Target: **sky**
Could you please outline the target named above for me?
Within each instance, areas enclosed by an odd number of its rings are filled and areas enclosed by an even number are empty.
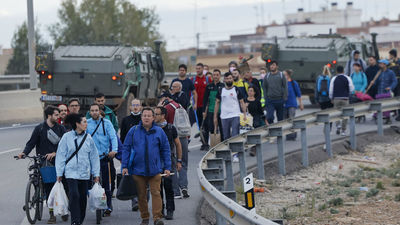
[[[236,34],[246,34],[255,32],[255,27],[259,24],[268,24],[273,21],[282,22],[285,13],[291,13],[296,12],[298,8],[304,8],[304,11],[316,11],[332,2],[337,2],[340,9],[345,7],[348,0],[235,0],[128,0],[132,3],[141,8],[154,8],[160,19],[159,31],[164,39],[167,43],[167,50],[176,50],[195,46],[196,41],[195,34],[200,32],[200,43],[203,48],[211,41],[222,40],[229,40],[229,35]],[[0,8],[0,45],[4,48],[10,48],[12,37],[18,26],[26,20],[27,14],[26,0],[18,0],[8,1],[2,0]],[[353,0],[353,6],[363,10],[362,19],[364,21],[371,18],[380,19],[384,16],[394,19],[398,19],[399,10],[389,10],[391,9],[400,9],[400,0]],[[62,0],[33,0],[34,4],[34,9],[35,21],[38,25],[43,36],[47,41],[52,42],[48,32],[48,26],[55,23],[58,19],[57,12]]]

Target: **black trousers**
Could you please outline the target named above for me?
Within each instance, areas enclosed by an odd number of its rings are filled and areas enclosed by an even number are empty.
[[[214,133],[214,113],[212,112],[207,112],[206,118],[204,124],[203,130],[204,130],[203,134],[206,144],[207,145],[208,145],[209,137],[209,133]],[[218,113],[218,128],[221,135],[221,142],[223,141],[222,126],[221,119]]]
[[[174,194],[172,182],[172,178],[171,176],[169,177],[162,177],[161,183],[161,187],[160,189],[162,202],[163,202],[162,207],[162,211],[164,214],[164,210],[166,207],[167,211],[174,211],[175,209],[174,198]],[[165,202],[164,199],[164,190],[165,192]]]
[[[108,208],[112,209],[112,194],[110,188],[109,176],[108,161],[109,163],[108,157],[106,157],[100,160],[101,179],[101,186],[104,188],[107,199],[107,204]],[[110,166],[110,172],[112,169],[110,164]],[[110,163],[111,165],[111,161],[110,159]]]
[[[73,223],[77,223],[82,224],[84,220],[85,216],[86,209],[87,203],[88,181],[88,180],[67,179],[67,183],[69,188],[69,207],[71,214],[71,224]]]

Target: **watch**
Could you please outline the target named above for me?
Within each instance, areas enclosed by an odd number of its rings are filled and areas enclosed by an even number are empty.
[[[182,163],[182,160],[181,159],[177,159],[177,162]]]

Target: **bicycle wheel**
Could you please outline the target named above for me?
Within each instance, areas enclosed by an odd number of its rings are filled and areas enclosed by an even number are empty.
[[[38,196],[36,215],[37,220],[41,221],[43,213],[43,204],[45,200],[44,198],[45,198],[44,190],[43,185],[41,182],[39,185],[39,189],[37,190]]]
[[[26,188],[25,203],[25,207],[24,207],[26,214],[28,220],[30,224],[34,224],[36,223],[37,215],[36,217],[37,209],[38,194],[37,191],[35,191],[39,188],[35,185],[33,180],[29,180]]]
[[[102,215],[102,210],[97,209],[96,212],[96,224],[100,224],[101,219]]]

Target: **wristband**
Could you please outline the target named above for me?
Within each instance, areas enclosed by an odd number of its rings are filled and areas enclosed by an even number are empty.
[[[182,163],[182,160],[181,159],[177,159],[177,162]]]

